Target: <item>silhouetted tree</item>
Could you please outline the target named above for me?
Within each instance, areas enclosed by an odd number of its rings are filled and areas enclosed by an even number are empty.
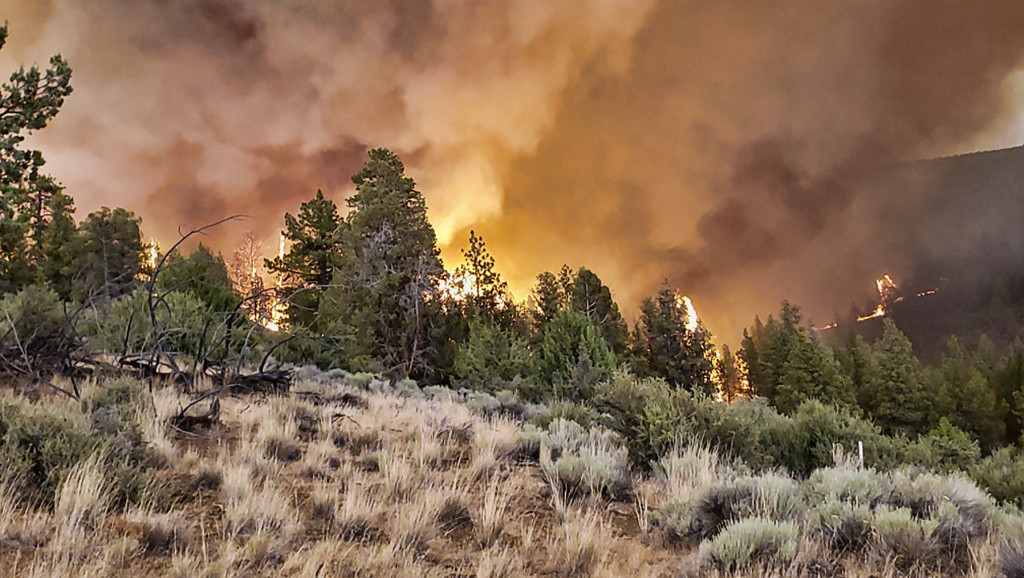
[[[569,296],[569,304],[572,309],[585,315],[601,330],[602,335],[614,353],[618,356],[624,355],[628,348],[628,328],[613,298],[610,290],[597,275],[585,267],[580,267],[572,282],[571,292]]]
[[[103,206],[99,211],[91,213],[80,223],[71,250],[73,262],[71,267],[74,271],[73,294],[80,300],[95,298],[106,300],[113,299],[131,290],[142,267],[143,253],[139,219],[132,212],[122,208],[111,209]]]
[[[0,293],[14,290],[34,280],[37,266],[45,258],[44,243],[48,228],[55,215],[62,216],[69,205],[64,199],[56,199],[62,188],[50,177],[40,172],[45,162],[40,151],[26,150],[21,146],[28,135],[45,127],[57,113],[72,89],[70,85],[71,69],[67,61],[57,55],[52,57],[48,68],[41,70],[35,66],[16,70],[0,89]],[[6,25],[0,28],[0,50],[4,46],[8,32]]]
[[[666,281],[657,295],[645,299],[641,306],[641,313],[634,337],[633,354],[636,373],[643,377],[663,377],[674,387],[710,394],[715,390],[711,378],[712,366],[710,336],[700,324],[694,331],[687,330],[687,313],[679,295]]]
[[[301,204],[298,216],[285,213],[285,228],[282,234],[289,245],[285,255],[264,262],[268,270],[283,277],[282,298],[289,298],[288,315],[289,324],[310,329],[315,323],[322,293],[325,287],[332,282],[334,274],[342,259],[342,235],[344,224],[333,201],[318,190],[314,198]]]
[[[456,286],[452,288],[460,294],[462,301],[453,305],[460,307],[468,318],[484,318],[490,323],[497,323],[506,328],[511,328],[517,318],[517,312],[507,285],[495,268],[494,257],[488,252],[483,238],[470,231],[469,247],[461,252],[465,262],[457,267],[449,282]]]

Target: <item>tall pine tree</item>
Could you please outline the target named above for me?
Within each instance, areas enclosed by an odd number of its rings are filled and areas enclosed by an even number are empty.
[[[393,151],[379,148],[369,150],[369,160],[353,178],[357,192],[347,200],[350,210],[342,235],[342,258],[335,277],[335,285],[324,295],[325,305],[322,309],[333,319],[332,331],[344,339],[343,351],[352,366],[369,364],[394,376],[427,376],[437,365],[432,361],[441,353],[436,328],[440,309],[436,281],[443,273],[434,231],[428,220],[425,201],[412,178],[405,176],[403,163]]]

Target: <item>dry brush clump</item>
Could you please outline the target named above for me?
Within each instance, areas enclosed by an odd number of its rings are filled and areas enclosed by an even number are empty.
[[[150,457],[144,491],[132,493],[108,465],[124,444],[91,443],[58,473],[48,500],[0,497],[0,566],[17,558],[19,575],[330,576],[619,576],[624,575],[869,576],[960,574],[967,576],[1013,575],[1020,559],[1021,518],[999,508],[969,480],[953,475],[863,470],[847,463],[813,472],[803,481],[780,471],[753,471],[702,443],[679,443],[646,474],[631,469],[623,439],[597,425],[603,418],[594,415],[587,426],[555,417],[540,429],[503,410],[468,409],[459,396],[405,384],[395,387],[374,377],[356,389],[347,373],[338,382],[308,370],[298,394],[220,397],[220,424],[204,430],[178,431],[167,424],[190,400],[172,387],[145,388],[123,383],[109,392],[96,382],[83,391],[88,403],[34,403],[6,396],[7,422],[39,438],[72,439],[137,439]],[[9,488],[24,482],[4,474]],[[63,459],[69,453],[55,452],[44,459]]]

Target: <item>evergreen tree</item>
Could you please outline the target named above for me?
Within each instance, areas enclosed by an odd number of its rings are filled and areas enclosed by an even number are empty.
[[[602,335],[613,352],[618,356],[623,356],[628,350],[628,328],[613,298],[610,290],[600,279],[597,275],[585,267],[580,267],[573,280],[569,300],[572,309],[585,315],[601,330]]]
[[[345,339],[345,355],[359,363],[376,362],[379,368],[394,375],[423,377],[437,369],[434,360],[441,355],[438,331],[440,308],[436,282],[443,273],[434,231],[427,218],[425,201],[412,179],[404,175],[404,166],[396,154],[386,149],[371,149],[367,163],[353,178],[357,192],[347,200],[350,210],[342,235],[342,258],[335,277],[335,284],[324,297],[328,311],[335,317],[331,331]]]
[[[912,433],[923,433],[929,429],[930,404],[923,367],[913,353],[911,343],[890,319],[885,319],[883,333],[874,345],[878,371],[877,379],[865,384],[861,394],[863,409],[885,433],[891,434],[901,431]]]
[[[851,332],[845,348],[836,351],[836,359],[850,383],[859,408],[867,408],[874,403],[869,398],[874,392],[874,384],[879,380],[878,369],[878,364],[875,359],[874,353],[861,336]]]
[[[55,202],[54,197],[60,194],[61,188],[53,179],[40,171],[45,162],[40,151],[24,150],[21,146],[28,135],[45,127],[57,113],[72,89],[70,85],[71,69],[67,62],[58,55],[51,58],[49,67],[42,71],[37,67],[16,70],[0,89],[0,293],[14,290],[34,280],[37,267],[44,257],[44,244],[48,226],[54,216],[52,211],[70,206],[62,201]],[[6,44],[7,25],[0,27],[0,49]]]
[[[721,345],[721,356],[716,359],[716,365],[718,374],[721,381],[721,391],[724,401],[731,403],[738,398],[747,394],[743,380],[744,376],[741,373],[736,359],[727,345]]]
[[[956,427],[970,434],[981,443],[982,447],[988,449],[994,448],[1002,437],[1005,429],[995,392],[991,388],[987,379],[977,366],[976,359],[960,342],[956,337],[951,337],[947,344],[947,348],[940,365],[938,378],[939,388],[935,397],[933,422],[945,417]]]
[[[161,292],[182,292],[188,294],[208,306],[211,311],[228,312],[235,308],[239,300],[233,289],[224,260],[220,255],[215,255],[202,243],[185,259],[176,253],[169,256],[158,278],[158,287]]]
[[[760,371],[760,354],[759,349],[762,343],[764,327],[759,317],[755,317],[755,326],[750,330],[744,328],[741,348],[737,355],[739,370],[744,373],[747,380],[747,384],[751,394],[755,394],[763,388],[764,379]]]
[[[993,371],[990,380],[1000,406],[1005,412],[1006,426],[1004,441],[1010,443],[1019,443],[1024,441],[1022,434],[1024,419],[1024,343],[1017,339],[1010,347],[1009,352]]]
[[[132,212],[122,208],[111,209],[103,206],[100,211],[90,213],[79,225],[71,250],[72,258],[71,269],[75,272],[72,287],[73,295],[80,300],[88,300],[96,298],[103,300],[113,299],[131,290],[142,267],[143,255],[143,245],[141,240],[140,221]]]
[[[843,373],[838,363],[823,349],[821,345],[804,334],[800,334],[800,339],[796,340],[785,363],[772,400],[773,405],[782,413],[791,415],[803,401],[815,399],[831,405],[846,407],[853,407],[856,402],[849,381]]]
[[[674,387],[710,394],[714,391],[711,375],[712,369],[710,336],[701,325],[694,331],[687,330],[687,312],[679,295],[666,281],[656,296],[646,298],[643,302],[634,340],[633,351],[637,374],[643,377],[662,377]]]
[[[537,283],[532,291],[529,299],[535,335],[542,337],[546,324],[550,322],[559,311],[569,307],[572,296],[575,272],[564,264],[558,275],[551,272],[543,272],[537,276]]]
[[[455,273],[449,281],[456,292],[460,294],[462,301],[451,305],[460,307],[468,318],[483,318],[492,323],[497,323],[506,328],[511,328],[518,316],[506,283],[495,268],[494,257],[488,252],[483,238],[477,235],[471,229],[468,249],[463,250],[464,263],[457,267]]]
[[[74,246],[78,232],[73,218],[74,206],[71,197],[59,191],[50,198],[50,219],[40,237],[40,252],[42,256],[40,272],[43,278],[57,293],[64,300],[68,300],[72,297],[73,269],[73,256],[69,248]]]
[[[780,307],[780,317],[778,321],[770,316],[761,333],[758,355],[757,378],[752,384],[755,394],[773,400],[777,389],[782,381],[786,363],[790,358],[793,349],[807,339],[806,330],[802,325],[802,314],[799,308],[784,300]]]
[[[335,271],[342,261],[342,235],[344,224],[333,201],[318,190],[314,198],[301,204],[298,216],[285,213],[285,228],[282,234],[289,247],[285,254],[265,262],[267,270],[282,276],[283,283],[282,294],[277,298],[287,298],[289,302],[288,313],[289,323],[294,326],[309,328],[315,324],[323,290],[332,282]]]
[[[465,382],[469,387],[477,389],[494,390],[503,388],[518,377],[526,377],[532,373],[530,353],[527,342],[508,329],[486,319],[477,317],[469,321],[468,338],[459,346],[454,363],[454,375]]]
[[[554,317],[545,329],[538,362],[539,377],[545,382],[554,385],[557,396],[579,401],[589,397],[597,383],[607,378],[616,364],[616,358],[596,326],[583,314],[563,308]]]

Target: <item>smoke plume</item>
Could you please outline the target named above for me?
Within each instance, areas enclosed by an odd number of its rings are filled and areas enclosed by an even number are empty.
[[[572,3],[528,0],[506,2],[270,0],[0,0],[0,11],[11,25],[10,44],[0,55],[3,71],[60,52],[72,62],[75,91],[52,126],[33,139],[84,213],[101,205],[124,205],[143,216],[146,233],[171,241],[180,226],[197,226],[235,212],[252,215],[252,223],[218,234],[224,252],[251,227],[274,245],[282,216],[321,188],[340,203],[370,146],[396,149],[423,191],[446,254],[456,255],[471,226],[482,233],[520,298],[541,270],[586,265],[602,276],[628,311],[666,277],[691,296],[710,327],[728,340],[758,312],[768,312],[784,297],[807,306],[812,317],[825,323],[834,309],[870,292],[873,278],[883,272],[912,275],[933,178],[907,161],[1014,142],[1022,131],[1007,125],[1024,82],[1024,13],[1017,2],[846,2],[590,0]]]

